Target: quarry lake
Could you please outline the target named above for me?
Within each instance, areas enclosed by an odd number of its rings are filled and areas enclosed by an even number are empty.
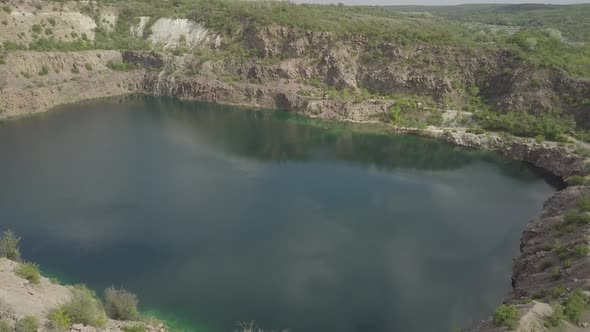
[[[280,111],[245,110],[234,107],[142,97],[125,97],[68,105],[42,115],[3,122],[0,127],[0,228],[10,228],[23,238],[21,245],[24,258],[39,263],[45,272],[68,282],[82,282],[99,291],[111,285],[121,286],[138,294],[142,309],[155,311],[175,325],[188,330],[208,332],[237,331],[237,322],[250,321],[267,330],[360,332],[421,331],[451,331],[489,315],[509,289],[512,259],[518,255],[520,235],[527,222],[540,212],[543,201],[556,189],[554,179],[523,163],[504,159],[492,153],[465,149],[434,140],[361,130],[342,124],[317,121]]]

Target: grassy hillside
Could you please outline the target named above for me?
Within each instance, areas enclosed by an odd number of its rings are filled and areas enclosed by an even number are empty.
[[[393,42],[403,45],[424,44],[457,46],[470,49],[510,49],[521,55],[523,59],[539,66],[563,68],[575,76],[590,77],[590,43],[584,41],[590,40],[590,5],[563,6],[523,5],[475,5],[444,7],[407,6],[403,7],[381,7],[296,4],[280,2],[224,0],[98,0],[96,4],[81,4],[82,11],[94,17],[100,22],[100,7],[117,6],[122,13],[113,32],[99,26],[96,31],[96,40],[92,42],[82,39],[66,42],[40,34],[32,44],[5,43],[5,49],[21,49],[26,48],[39,51],[97,49],[147,49],[152,46],[140,38],[131,37],[129,27],[141,16],[151,16],[148,28],[160,17],[180,17],[194,19],[224,37],[225,47],[240,57],[253,57],[250,51],[243,48],[244,32],[251,28],[272,25],[296,28],[302,35],[307,31],[328,32],[341,36],[345,39],[354,34],[363,34],[373,46],[383,42]],[[513,35],[501,26],[522,26],[520,31]],[[581,42],[572,43],[567,39],[574,39]]]
[[[551,28],[559,30],[565,38],[573,41],[586,42],[590,41],[590,4],[564,5],[522,4],[470,4],[472,5],[449,6],[392,6],[386,8],[399,12],[426,12],[458,22],[471,22],[503,26],[515,26],[525,28]]]

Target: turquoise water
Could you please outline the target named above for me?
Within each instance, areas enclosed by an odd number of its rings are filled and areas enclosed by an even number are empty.
[[[38,262],[45,270],[70,282],[84,282],[98,291],[112,285],[125,287],[139,295],[142,307],[187,329],[202,331],[234,331],[240,321],[253,321],[267,330],[363,332],[400,331],[450,331],[487,316],[510,288],[511,259],[518,254],[519,237],[525,224],[540,211],[542,203],[555,189],[555,180],[522,163],[503,159],[492,153],[464,149],[433,140],[409,136],[360,132],[345,125],[308,120],[286,112],[244,110],[234,107],[130,96],[71,105],[38,116],[5,122],[0,128],[0,228],[11,228],[23,238],[22,249],[25,258]]]

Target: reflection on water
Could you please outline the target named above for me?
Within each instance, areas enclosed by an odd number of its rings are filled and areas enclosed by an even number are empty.
[[[283,112],[237,110],[232,107],[139,97],[133,97],[73,105],[36,117],[7,122],[0,129],[0,184],[0,227],[10,227],[23,237],[24,256],[55,272],[100,289],[115,283],[139,294],[145,308],[155,309],[200,331],[233,331],[237,322],[255,320],[261,327],[294,331],[444,331],[473,322],[489,313],[509,287],[511,260],[518,252],[518,240],[525,223],[539,211],[543,200],[555,189],[525,164],[499,158],[491,153],[463,149],[429,139],[352,131],[345,125],[313,121]]]

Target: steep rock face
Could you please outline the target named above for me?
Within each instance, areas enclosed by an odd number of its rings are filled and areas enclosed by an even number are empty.
[[[68,53],[52,52],[41,53],[35,52],[18,52],[10,53],[6,60],[6,65],[0,65],[0,104],[2,108],[0,119],[45,111],[55,106],[89,99],[133,93],[137,91],[143,74],[139,71],[129,72],[117,72],[108,68],[107,64],[112,61],[122,61],[121,53],[116,51],[89,51]]]
[[[543,298],[542,292],[549,292],[560,284],[571,290],[580,288],[587,289],[590,284],[590,258],[576,254],[574,248],[579,245],[588,246],[589,225],[578,225],[571,231],[560,231],[560,227],[564,227],[564,215],[567,211],[576,207],[576,202],[581,196],[590,194],[590,189],[585,187],[570,187],[556,193],[546,201],[540,217],[530,222],[526,227],[521,238],[521,254],[514,263],[512,276],[513,290],[508,300],[517,300],[528,297]],[[559,274],[554,274],[554,268],[558,268]]]
[[[446,93],[449,93],[452,89],[450,80],[442,75],[430,72],[392,64],[378,69],[376,68],[370,69],[366,67],[361,68],[360,81],[367,87],[372,90],[388,94],[398,94],[402,93],[411,94],[420,91],[424,94],[431,96],[437,101],[441,101]]]
[[[325,78],[327,84],[340,89],[353,89],[357,88],[357,67],[356,63],[358,56],[353,49],[341,47],[343,48],[333,49],[327,52],[322,57],[318,67],[320,72]]]
[[[123,51],[121,55],[122,61],[129,62],[146,69],[158,69],[164,67],[167,61],[166,57],[160,54],[152,52],[141,52]]]
[[[308,32],[303,34],[292,28],[272,26],[247,29],[245,36],[245,46],[256,51],[264,58],[281,58],[285,60],[304,58],[320,60],[315,68],[318,79],[327,84],[339,88],[355,89],[360,86],[385,94],[415,94],[429,96],[439,102],[451,102],[450,108],[460,108],[469,103],[473,97],[480,97],[489,102],[499,112],[521,110],[535,114],[564,110],[573,115],[580,124],[590,127],[590,106],[587,102],[590,92],[590,81],[571,77],[565,72],[555,69],[541,69],[525,64],[517,55],[507,50],[476,50],[454,46],[420,45],[402,45],[391,42],[372,46],[363,35],[353,35],[342,37],[329,33]]]

